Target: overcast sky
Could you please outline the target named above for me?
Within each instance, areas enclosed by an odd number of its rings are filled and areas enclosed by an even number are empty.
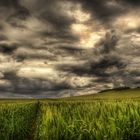
[[[140,0],[0,0],[0,98],[23,97],[62,97],[78,95],[95,93],[102,90],[124,86],[135,87],[140,86]]]

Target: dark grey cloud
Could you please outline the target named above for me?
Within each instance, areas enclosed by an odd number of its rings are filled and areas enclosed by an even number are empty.
[[[121,2],[125,4],[129,4],[130,6],[134,6],[139,7],[140,5],[140,1],[138,0],[118,0]]]
[[[135,77],[140,76],[140,71],[134,70],[130,72],[130,76],[131,75]]]
[[[122,58],[118,56],[120,55],[114,54],[111,53],[114,52],[115,52],[116,47],[118,40],[119,42],[119,37],[118,33],[114,30],[110,30],[112,31],[107,32],[104,37],[105,38],[103,38],[98,42],[97,42],[96,46],[97,47],[92,50],[89,51],[92,52],[91,55],[96,56],[96,59],[92,58],[92,56],[90,56],[91,61],[84,63],[84,65],[88,65],[90,66],[84,68],[86,69],[90,67],[90,70],[91,72],[93,68],[95,73],[96,68],[98,72],[102,72],[100,71],[106,69],[109,67],[116,66],[118,69],[123,67],[126,65],[124,64],[123,63],[121,59]],[[79,71],[83,71],[82,70],[84,67],[83,65],[83,68],[80,65],[79,70]],[[85,54],[88,53],[88,51],[87,53],[85,49]],[[76,68],[78,72],[78,70],[74,65],[76,71]],[[99,69],[101,70],[98,70]]]
[[[1,24],[0,26],[0,31],[4,30],[3,29],[3,26]]]
[[[106,70],[110,68],[116,68],[117,70],[117,72],[126,67],[127,64],[124,62],[123,61],[120,57],[111,55],[106,55],[101,58],[100,58],[96,61],[91,61],[83,63],[85,64],[79,65],[81,64],[77,65],[66,65],[66,64],[61,66],[61,64],[58,68],[65,71],[69,71],[76,74],[81,76],[84,75],[88,75],[93,76],[93,75],[101,77],[108,77],[113,75],[115,73],[113,72],[109,72],[109,74]]]
[[[18,17],[24,20],[29,16],[33,16],[36,18],[46,26],[44,30],[40,31],[38,31],[39,36],[45,37],[54,38],[58,40],[63,39],[62,42],[65,40],[73,41],[77,41],[78,39],[78,37],[74,36],[71,32],[71,26],[75,21],[76,20],[72,17],[68,16],[67,11],[68,10],[75,6],[74,5],[74,4],[70,6],[71,8],[70,8],[66,5],[69,5],[68,1],[64,1],[52,0],[53,1],[47,0],[42,0],[38,1],[29,1],[31,2],[23,1],[19,1],[20,6],[22,6],[21,11],[18,11],[17,14],[12,15],[8,20],[9,22],[15,26],[24,27],[23,25],[19,23],[17,26],[18,21],[14,19],[16,18],[17,19]],[[51,25],[51,28],[54,28],[52,29],[50,29],[49,25]],[[40,26],[42,26],[41,24]]]
[[[97,50],[96,48],[97,54],[99,50],[99,53],[104,53],[102,54],[106,53],[110,53],[110,51],[115,51],[115,49],[120,37],[120,34],[114,29],[112,29],[106,33],[104,38],[99,41],[96,45]]]
[[[11,85],[6,87],[7,86],[1,86],[0,84],[0,87],[1,91],[5,91],[6,92],[11,91],[11,92],[25,95],[28,94],[34,95],[35,94],[41,94],[41,92],[45,92],[45,90],[47,94],[47,91],[57,91],[61,90],[72,89],[72,88],[69,84],[64,82],[56,83],[55,81],[40,79],[41,78],[36,79],[30,78],[23,78],[18,76],[16,71],[7,71],[9,72],[4,72],[3,74],[3,78],[1,79],[5,79],[9,81],[10,81]],[[57,97],[57,92],[56,95]]]
[[[8,38],[4,35],[0,35],[0,41],[8,40],[6,39]]]
[[[126,13],[127,11],[127,10],[124,5],[123,5],[117,1],[113,1],[109,0],[110,1],[98,0],[78,0],[80,4],[81,3],[84,11],[85,10],[86,12],[90,12],[92,14],[92,18],[100,21],[106,26],[110,25],[110,22],[112,22],[112,20],[118,16]]]
[[[53,33],[52,31],[52,33],[48,32],[44,31],[46,32],[41,32],[40,34],[45,37],[51,37],[56,39],[59,40],[60,43],[68,42],[69,43],[78,41],[80,39],[78,37],[70,33],[69,29],[67,27],[66,29],[68,30],[62,31],[60,28],[60,30]],[[53,41],[49,41],[45,44],[49,44],[48,45]],[[62,28],[63,30],[65,29],[63,28]],[[59,29],[59,26],[58,27]]]
[[[13,53],[17,48],[17,44],[12,43],[14,44],[1,43],[0,44],[0,52],[7,54],[13,54]]]
[[[29,0],[0,0],[0,16],[1,20],[0,27],[0,88],[1,90],[0,97],[19,97],[51,97],[70,96],[84,94],[88,94],[110,88],[122,86],[128,86],[130,87],[139,86],[140,82],[140,72],[139,74],[140,58],[140,30],[139,26],[140,22],[139,18],[139,8],[140,4],[139,0],[89,0]]]
[[[7,21],[9,21],[10,22],[12,18],[17,18],[25,20],[26,16],[30,15],[29,10],[25,7],[21,5],[19,0],[1,0],[0,3],[0,7],[6,8],[6,9],[10,11],[10,9],[13,9],[13,11],[14,12],[10,13],[9,17],[7,17]]]
[[[137,84],[138,86],[139,76],[139,69],[133,70],[133,68],[128,71],[127,69],[131,67],[130,64],[131,61],[129,57],[122,57],[124,53],[124,55],[129,55],[126,53],[130,52],[129,53],[131,52],[131,57],[137,57],[135,51],[136,47],[134,46],[133,50],[129,49],[129,47],[127,51],[127,45],[125,49],[125,50],[120,53],[120,49],[118,49],[118,46],[121,45],[119,42],[121,40],[121,36],[118,32],[114,30],[109,30],[111,31],[107,32],[105,36],[96,44],[96,48],[94,48],[92,53],[90,55],[92,54],[85,63],[76,65],[66,65],[66,64],[58,67],[58,69],[60,69],[64,71],[68,71],[76,74],[77,75],[81,76],[85,75],[98,77],[98,79],[93,81],[104,84],[102,83],[113,83],[114,87],[117,87],[121,85],[124,86],[128,86]],[[138,55],[139,53],[139,47],[138,45],[137,49]],[[88,52],[84,52],[87,53],[88,56]],[[137,62],[133,62],[134,64]],[[135,65],[139,65],[139,63]],[[128,44],[123,44],[126,45]]]
[[[13,56],[16,60],[21,61],[25,60],[26,59],[45,59],[52,60],[50,59],[55,60],[55,58],[54,54],[53,54],[50,52],[44,49],[40,49],[32,48],[28,49],[27,47],[27,50],[25,46],[25,48],[23,47],[21,47],[25,49],[17,49],[13,54]]]
[[[1,0],[0,2],[0,6],[9,7],[19,7],[19,3],[18,0]]]

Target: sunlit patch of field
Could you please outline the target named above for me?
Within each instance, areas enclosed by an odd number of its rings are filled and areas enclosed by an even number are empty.
[[[124,140],[132,140],[139,139],[140,135],[140,103],[136,101],[112,101],[108,102],[104,101],[92,101],[86,102],[82,101],[76,102],[71,101],[69,102],[51,102],[42,104],[40,108],[40,114],[38,118],[38,126],[37,133],[38,131],[36,138],[42,140],[62,140],[60,139],[69,140]]]

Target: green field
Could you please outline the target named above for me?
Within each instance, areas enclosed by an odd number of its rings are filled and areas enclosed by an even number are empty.
[[[140,95],[140,89],[126,89],[124,90],[115,90],[105,91],[98,94],[85,96],[65,98],[60,99],[36,100],[0,100],[0,140],[140,140],[140,103],[139,99]]]

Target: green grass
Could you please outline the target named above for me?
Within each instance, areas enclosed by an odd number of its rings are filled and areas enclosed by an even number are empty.
[[[118,99],[116,100],[121,99],[134,99],[139,100],[140,98],[140,88],[136,88],[134,89],[116,89],[105,91],[103,91],[99,93],[90,95],[86,95],[74,97],[66,98],[62,98],[65,100],[83,100],[81,99],[85,100],[88,99],[86,100],[91,100],[95,99],[94,100],[96,99],[99,100],[97,99],[101,100],[99,99],[103,100],[101,99],[106,100],[112,100],[116,99],[114,100]]]
[[[35,118],[36,114],[37,104],[33,103],[27,103],[23,102],[25,103],[13,103],[15,104],[9,103],[1,103],[0,106],[0,140],[25,140],[32,136],[32,132],[33,124],[32,124]]]
[[[44,140],[100,140],[136,140],[140,138],[140,103],[135,101],[134,103],[134,101],[108,102],[97,101],[91,102],[74,102],[70,101],[72,102],[55,102],[45,103],[41,105],[39,118],[38,119],[37,139]]]
[[[25,100],[0,100],[0,140],[63,140],[124,140],[140,140],[140,103],[139,99],[140,95],[140,89],[126,89],[124,90],[115,90],[105,91],[98,94],[85,96],[65,98],[61,99],[43,100]]]

